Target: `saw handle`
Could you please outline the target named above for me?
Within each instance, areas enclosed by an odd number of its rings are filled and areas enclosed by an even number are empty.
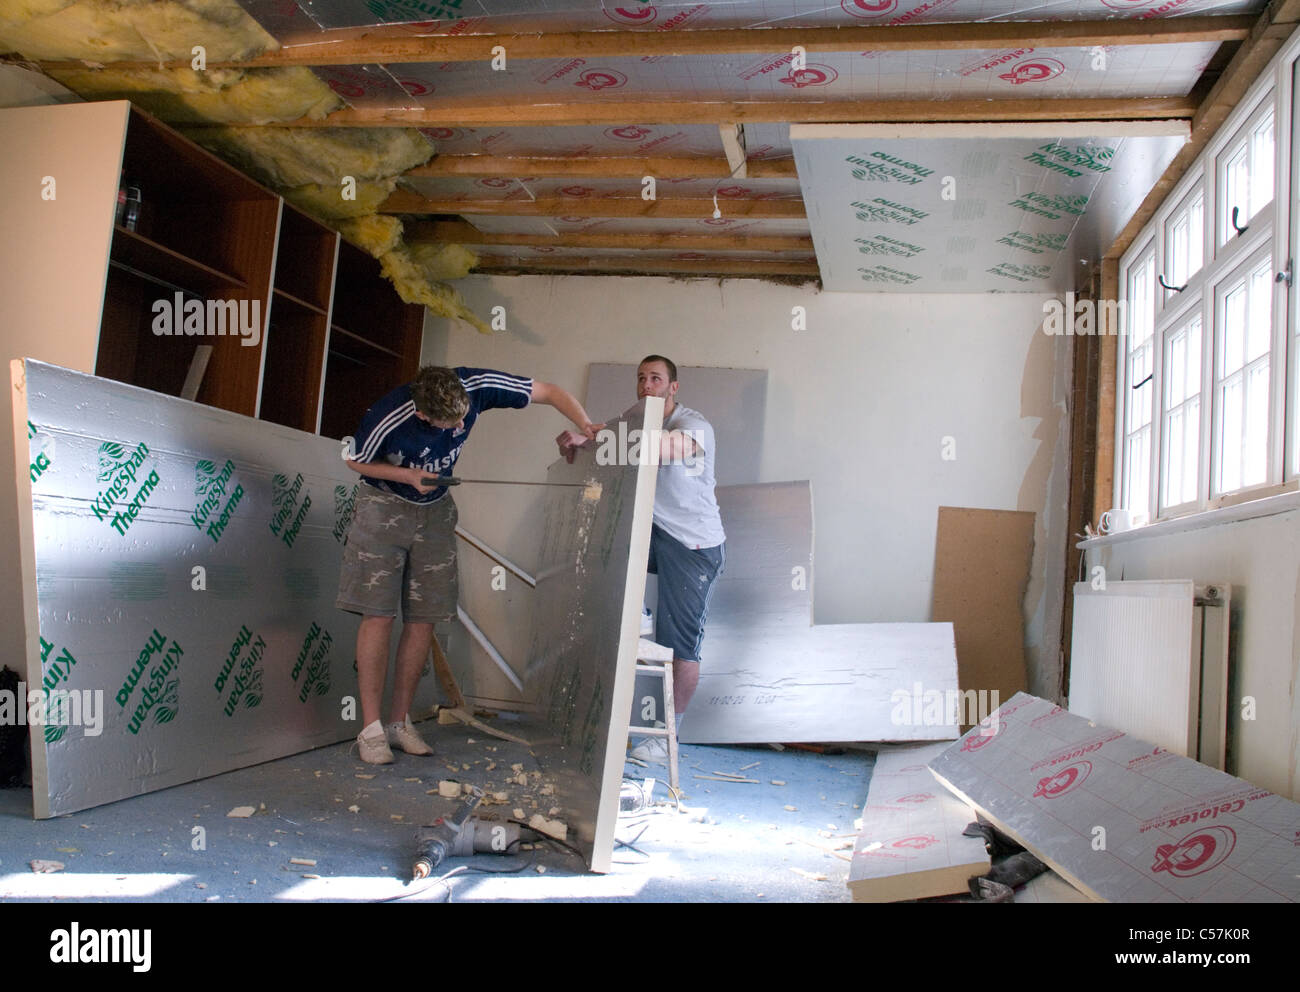
[[[420,481],[423,486],[436,486],[440,487],[457,485],[461,484],[461,479],[449,476],[445,477],[423,476]]]

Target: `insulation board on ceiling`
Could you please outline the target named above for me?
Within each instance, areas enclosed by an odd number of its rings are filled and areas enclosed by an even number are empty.
[[[950,746],[946,742],[884,749],[877,754],[847,882],[855,902],[883,903],[968,892],[968,879],[987,873],[991,863],[982,836],[966,837],[962,830],[976,818],[968,806],[937,783],[926,765]]]
[[[1068,712],[1045,700],[1021,692],[928,765],[937,778],[998,827],[1093,899],[1116,902],[1300,902],[1300,804],[1138,738]]]
[[[1165,154],[1170,133],[1184,124],[1138,123],[1115,125],[1009,125],[998,133],[988,125],[791,126],[795,156],[824,286],[831,291],[938,292],[1055,292],[1064,290],[1074,275],[1067,247],[1080,218],[1108,174],[1132,158]]]

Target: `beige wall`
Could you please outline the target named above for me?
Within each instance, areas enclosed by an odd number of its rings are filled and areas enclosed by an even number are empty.
[[[588,362],[633,362],[653,350],[684,364],[769,369],[760,481],[812,480],[815,524],[815,609],[817,623],[929,620],[937,509],[941,505],[1031,510],[1038,516],[1032,575],[1025,606],[1031,690],[1055,697],[1064,553],[1068,425],[1064,403],[1068,356],[1060,341],[1039,331],[1043,297],[1031,295],[832,294],[758,281],[604,277],[473,277],[456,284],[477,312],[487,318],[495,305],[506,307],[507,331],[483,336],[462,324],[431,316],[426,323],[424,362],[494,367],[554,381],[583,397]],[[551,440],[565,424],[553,410],[490,414],[477,427],[457,474],[539,480],[556,451]],[[456,494],[463,522],[523,565],[533,556],[523,487],[465,487]],[[791,310],[805,307],[807,330],[791,330]],[[956,440],[956,460],[941,459],[943,437]],[[594,419],[607,418],[618,411],[591,410]]]

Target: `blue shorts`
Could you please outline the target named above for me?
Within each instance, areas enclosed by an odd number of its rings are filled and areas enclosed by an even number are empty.
[[[652,528],[648,560],[648,572],[658,576],[658,607],[655,618],[655,641],[672,650],[675,660],[699,661],[709,603],[715,583],[725,564],[725,542],[713,548],[689,549],[658,526]]]

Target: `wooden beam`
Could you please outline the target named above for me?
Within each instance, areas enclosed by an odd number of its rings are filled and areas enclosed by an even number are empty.
[[[1144,20],[1028,21],[786,28],[732,28],[665,31],[622,30],[539,32],[524,34],[413,35],[409,26],[325,32],[322,40],[283,48],[250,59],[208,63],[208,68],[238,68],[492,61],[494,46],[503,46],[510,61],[545,59],[596,59],[698,55],[784,55],[801,45],[808,54],[868,51],[970,51],[1033,48],[1066,48],[1238,41],[1246,37],[1254,18],[1249,15],[1202,15]],[[119,67],[158,68],[158,62],[114,62]],[[168,67],[189,67],[189,58],[163,63]],[[51,62],[50,67],[77,65]]]
[[[1113,325],[1118,316],[1113,307],[1102,307],[1102,326],[1098,328],[1100,351],[1097,370],[1097,413],[1095,439],[1096,462],[1092,503],[1092,521],[1094,533],[1098,529],[1100,514],[1114,506],[1114,475],[1118,346],[1120,328]],[[1118,260],[1107,258],[1102,261],[1101,300],[1116,300],[1119,293]]]
[[[1296,29],[1296,18],[1300,13],[1300,0],[1284,0],[1274,8],[1269,8],[1257,20],[1249,36],[1241,45],[1210,91],[1193,114],[1190,140],[1180,150],[1111,246],[1105,257],[1118,260],[1154,215],[1167,196],[1211,140],[1267,64]],[[1292,20],[1282,23],[1271,20],[1280,13]]]
[[[712,218],[714,208],[712,199],[698,197],[662,198],[649,202],[638,197],[543,197],[531,200],[470,199],[466,200],[425,198],[415,193],[400,189],[393,192],[377,211],[386,214],[440,214],[561,217],[598,217]],[[802,200],[719,199],[723,217],[778,218],[804,218],[806,214]]]
[[[463,221],[441,221],[437,222],[414,222],[405,226],[406,240],[412,244],[424,242],[439,244],[453,243],[465,245],[594,248],[652,249],[674,249],[682,251],[803,251],[813,254],[814,246],[811,237],[798,235],[694,234],[584,232],[549,235],[483,232]]]
[[[590,272],[629,274],[677,274],[751,276],[797,276],[813,278],[820,274],[816,261],[725,259],[677,259],[652,257],[630,254],[626,256],[572,256],[556,258],[520,258],[483,254],[473,272],[511,271],[568,272],[580,274]]]
[[[682,99],[638,99],[537,103],[530,98],[445,102],[434,108],[343,108],[319,120],[309,118],[269,123],[264,127],[468,127],[639,124],[720,124],[730,122],[824,123],[908,123],[942,121],[1054,121],[1168,119],[1191,119],[1197,109],[1196,101],[1186,97],[1084,98],[978,100],[846,100],[824,101],[809,99],[745,101],[717,101]]]
[[[409,170],[405,175],[415,177],[469,176],[474,177],[538,177],[641,178],[648,175],[658,178],[729,178],[732,170],[726,159],[713,157],[643,157],[605,156],[576,158],[478,155],[439,155],[426,164]],[[748,179],[781,178],[798,179],[793,157],[769,161],[752,159],[746,165]]]

